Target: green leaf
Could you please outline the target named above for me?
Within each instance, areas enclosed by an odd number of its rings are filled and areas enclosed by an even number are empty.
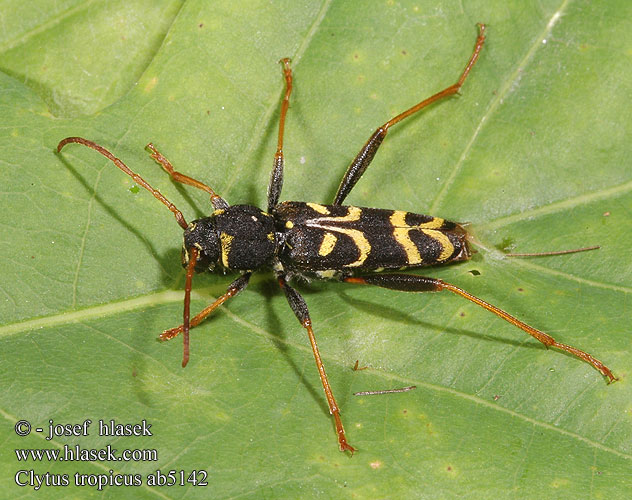
[[[41,486],[48,498],[450,498],[627,498],[632,484],[631,296],[632,195],[630,3],[625,1],[397,2],[68,2],[3,2],[0,37],[0,177],[3,214],[1,251],[0,362],[4,498],[39,496],[34,487],[14,484],[18,470],[69,476],[70,487]],[[422,271],[455,284],[605,362],[621,380],[609,386],[597,371],[575,357],[543,348],[537,341],[475,305],[448,294],[408,294],[327,282],[297,283],[308,304],[327,371],[355,456],[340,453],[308,341],[270,274],[259,273],[249,288],[192,332],[192,361],[182,370],[180,341],[155,342],[158,333],[181,322],[183,274],[180,264],[180,229],[164,206],[97,153],[74,144],[55,154],[56,144],[66,136],[84,136],[108,148],[180,208],[188,220],[210,212],[209,198],[201,191],[173,184],[143,149],[150,140],[181,171],[210,185],[230,202],[265,206],[267,181],[275,148],[283,81],[278,59],[291,56],[295,80],[285,135],[286,173],[283,199],[329,202],[349,161],[379,124],[457,80],[473,48],[477,22],[488,22],[488,40],[461,93],[392,128],[375,161],[349,197],[348,203],[413,211],[470,222],[478,252],[470,262]],[[155,450],[158,461],[18,461],[12,449],[64,447]],[[192,309],[196,312],[225,291],[230,276],[197,275]],[[205,470],[209,486],[147,486],[147,474]],[[99,437],[98,420],[151,424],[152,437]],[[513,252],[552,251],[601,244],[599,251],[552,257],[509,259],[496,249],[509,246]],[[80,424],[90,418],[89,436],[62,436],[46,441],[48,424]],[[92,486],[95,475],[113,476],[140,474],[142,486]],[[414,386],[418,389],[401,394],[355,397],[356,391]],[[45,429],[20,438],[13,429],[19,419]],[[352,372],[356,358],[370,369]],[[85,486],[75,486],[75,473],[84,474]]]

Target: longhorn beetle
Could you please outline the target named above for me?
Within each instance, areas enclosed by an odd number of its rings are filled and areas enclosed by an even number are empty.
[[[356,451],[347,441],[336,402],[317,345],[307,305],[302,296],[290,283],[294,278],[330,279],[353,284],[371,285],[407,292],[433,292],[448,290],[484,308],[521,329],[545,345],[565,351],[590,364],[611,382],[616,380],[610,369],[591,355],[577,348],[557,342],[554,338],[526,324],[502,310],[452,284],[433,278],[395,272],[377,273],[386,270],[391,271],[468,260],[471,255],[467,233],[463,225],[440,218],[397,210],[356,207],[343,205],[344,200],[366,170],[391,127],[434,102],[458,93],[479,56],[485,40],[485,25],[481,24],[473,52],[457,82],[408,109],[377,128],[348,167],[331,205],[291,201],[279,203],[284,175],[283,137],[292,86],[290,59],[281,59],[286,90],[281,105],[277,146],[268,188],[268,204],[266,212],[252,205],[230,205],[208,185],[174,170],[171,164],[150,142],[147,146],[152,158],[176,181],[206,191],[214,208],[212,215],[187,223],[177,207],[106,149],[89,140],[78,137],[67,137],[58,144],[58,152],[69,143],[78,143],[98,151],[170,209],[183,231],[182,264],[186,270],[183,324],[165,331],[159,336],[162,341],[183,334],[183,368],[189,360],[189,330],[197,325],[225,302],[245,289],[254,271],[271,268],[292,310],[307,333],[335,427],[341,451]],[[193,273],[215,270],[240,272],[240,276],[229,285],[227,291],[194,317],[189,316]]]

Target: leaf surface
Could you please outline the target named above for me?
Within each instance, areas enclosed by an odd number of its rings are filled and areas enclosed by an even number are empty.
[[[632,270],[631,66],[630,5],[623,0],[597,4],[587,1],[560,0],[540,2],[377,2],[274,2],[78,2],[4,3],[0,36],[0,174],[3,236],[0,246],[1,295],[0,310],[2,442],[3,498],[38,496],[32,486],[14,486],[17,470],[56,474],[104,474],[142,475],[141,487],[45,487],[49,497],[152,498],[450,498],[624,498],[632,486],[631,293]],[[360,451],[352,457],[339,452],[308,341],[270,274],[260,273],[245,292],[192,332],[192,359],[186,369],[180,368],[181,342],[156,343],[158,333],[181,322],[183,274],[180,264],[180,229],[164,206],[94,151],[71,144],[58,156],[54,147],[65,136],[84,136],[108,148],[180,208],[188,221],[211,212],[206,193],[172,183],[142,148],[150,141],[182,172],[206,182],[230,202],[266,206],[266,187],[274,153],[283,83],[278,59],[291,56],[295,80],[285,135],[286,175],[282,199],[330,202],[349,161],[379,124],[456,80],[473,48],[477,22],[488,23],[488,41],[461,93],[392,128],[373,164],[347,199],[352,204],[414,211],[469,222],[479,251],[470,262],[422,272],[453,283],[605,362],[621,380],[609,386],[587,363],[542,346],[523,332],[458,297],[442,294],[410,294],[324,282],[297,284],[309,306],[319,344],[350,442]],[[84,448],[155,449],[159,460],[103,462],[51,461],[19,463],[11,449],[62,448],[66,444]],[[148,487],[148,473],[206,470],[208,486]],[[225,291],[230,276],[196,275],[193,308],[196,312]],[[152,437],[100,437],[98,420],[151,424]],[[600,251],[524,260],[505,258],[499,249],[526,252],[561,250],[599,244]],[[49,423],[79,424],[91,418],[89,436],[45,438]],[[356,391],[414,386],[415,392],[355,398]],[[12,428],[21,418],[46,431],[19,438]],[[353,372],[356,359],[370,369]]]

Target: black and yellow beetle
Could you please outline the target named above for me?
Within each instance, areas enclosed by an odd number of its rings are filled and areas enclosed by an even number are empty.
[[[81,137],[69,137],[58,143],[58,153],[68,143],[80,143],[101,153],[169,208],[184,231],[182,262],[186,272],[183,324],[162,333],[160,338],[165,341],[183,332],[184,346],[183,367],[189,358],[189,329],[197,325],[227,300],[245,289],[253,272],[271,268],[293,311],[308,334],[320,377],[335,425],[341,451],[356,451],[347,441],[340,417],[340,411],[333,395],[315,339],[307,306],[300,293],[288,283],[295,277],[330,279],[348,283],[372,285],[408,292],[451,291],[475,303],[520,328],[544,344],[567,352],[589,363],[611,382],[616,379],[609,368],[586,352],[558,342],[548,335],[524,323],[498,308],[451,284],[438,279],[402,273],[382,272],[442,264],[469,259],[468,234],[462,225],[439,218],[404,211],[346,206],[342,203],[370,164],[390,127],[434,102],[458,92],[478,58],[485,40],[485,26],[481,25],[473,53],[457,82],[391,119],[374,132],[347,169],[332,204],[328,205],[304,202],[279,202],[283,181],[284,160],[283,151],[284,126],[292,87],[292,76],[289,59],[282,60],[286,89],[281,108],[277,149],[268,190],[268,206],[266,211],[250,205],[230,205],[208,186],[173,169],[171,164],[151,143],[147,146],[152,156],[170,175],[173,181],[184,183],[208,192],[215,211],[209,216],[187,223],[182,214],[172,203],[103,147]],[[217,269],[241,273],[224,294],[191,319],[189,313],[193,272],[213,271]]]

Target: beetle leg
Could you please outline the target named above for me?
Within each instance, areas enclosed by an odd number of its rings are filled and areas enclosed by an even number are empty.
[[[166,330],[158,338],[163,341],[169,340],[183,332],[185,336],[185,352],[183,358],[183,367],[188,361],[188,330],[196,326],[227,300],[233,297],[245,289],[250,279],[251,273],[246,273],[242,275],[230,284],[225,294],[221,296],[195,316],[188,321],[188,312],[190,300],[190,293],[191,287],[190,283],[195,263],[195,260],[191,258],[187,270],[187,278],[185,288],[184,323],[180,326]],[[190,262],[194,262],[193,266]]]
[[[284,165],[283,144],[285,121],[286,116],[289,105],[289,100],[292,89],[292,75],[289,58],[285,58],[278,62],[283,63],[283,70],[286,83],[286,88],[284,97],[281,106],[278,135],[277,149],[274,158],[274,162],[268,188],[268,212],[271,212],[278,203],[283,184]]]
[[[349,166],[341,182],[333,202],[334,205],[341,205],[347,196],[368,167],[391,126],[421,110],[431,104],[441,99],[458,93],[473,66],[476,63],[485,40],[485,24],[479,24],[479,33],[474,50],[462,74],[457,82],[441,91],[426,99],[391,119],[376,130],[368,140]]]
[[[394,273],[396,274],[380,274],[343,278],[343,282],[358,284],[367,284],[400,291],[415,292],[433,292],[448,290],[480,306],[521,329],[548,347],[553,347],[566,352],[588,363],[601,373],[610,383],[617,380],[608,367],[588,353],[569,345],[558,342],[551,336],[526,324],[499,308],[467,292],[456,286],[438,279],[414,275]]]
[[[307,331],[321,381],[325,393],[329,408],[330,414],[334,417],[336,431],[338,438],[340,450],[354,452],[355,448],[348,444],[340,416],[340,411],[336,402],[327,377],[322,359],[316,342],[308,309],[303,297],[293,288],[289,285],[282,275],[277,277],[279,284],[285,293],[289,304],[301,324]]]

